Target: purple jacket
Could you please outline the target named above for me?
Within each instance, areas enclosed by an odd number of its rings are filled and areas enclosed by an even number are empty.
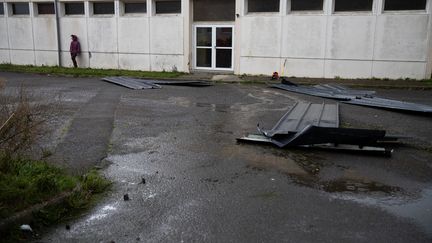
[[[76,35],[72,35],[72,41],[70,45],[70,51],[71,55],[79,55],[81,53],[80,44]]]

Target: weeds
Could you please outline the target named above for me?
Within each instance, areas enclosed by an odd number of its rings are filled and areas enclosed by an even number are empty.
[[[19,72],[28,73],[49,74],[62,76],[63,75],[68,75],[76,77],[95,77],[118,76],[129,76],[143,78],[174,78],[178,77],[183,74],[175,70],[177,69],[173,69],[173,72],[161,72],[139,71],[126,70],[112,69],[102,69],[80,68],[70,68],[55,66],[30,66],[7,64],[0,64],[0,71]]]

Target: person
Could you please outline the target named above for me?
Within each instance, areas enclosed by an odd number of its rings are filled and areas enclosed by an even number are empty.
[[[81,53],[80,42],[79,44],[78,37],[75,35],[71,35],[72,40],[70,46],[70,50],[71,58],[75,69],[76,68],[78,67],[76,60],[76,57]]]

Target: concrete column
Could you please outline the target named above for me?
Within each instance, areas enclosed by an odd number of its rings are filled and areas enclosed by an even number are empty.
[[[192,59],[191,48],[192,18],[192,14],[193,12],[191,8],[192,8],[191,0],[182,0],[182,5],[183,27],[184,31],[183,38],[184,38],[183,45],[183,71],[186,72],[190,72],[191,65]]]
[[[245,1],[247,0],[236,0],[235,3],[235,12],[236,18],[235,16],[234,31],[234,61],[234,73],[237,74],[241,74],[240,62],[241,58],[241,41],[242,43],[241,34],[241,22],[242,18],[245,14]]]
[[[426,66],[425,78],[428,79],[432,78],[432,0],[429,0],[428,2],[427,11],[429,15],[428,35],[428,44],[429,42],[428,49],[428,54]]]

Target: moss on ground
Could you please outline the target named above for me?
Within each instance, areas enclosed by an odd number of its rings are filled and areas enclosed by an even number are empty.
[[[71,68],[55,66],[42,66],[22,65],[4,64],[0,64],[0,71],[30,73],[47,74],[63,76],[86,77],[95,77],[118,76],[128,76],[142,78],[174,78],[178,77],[183,74],[179,72],[160,72],[138,71],[129,70],[111,69],[103,69],[81,68]]]

